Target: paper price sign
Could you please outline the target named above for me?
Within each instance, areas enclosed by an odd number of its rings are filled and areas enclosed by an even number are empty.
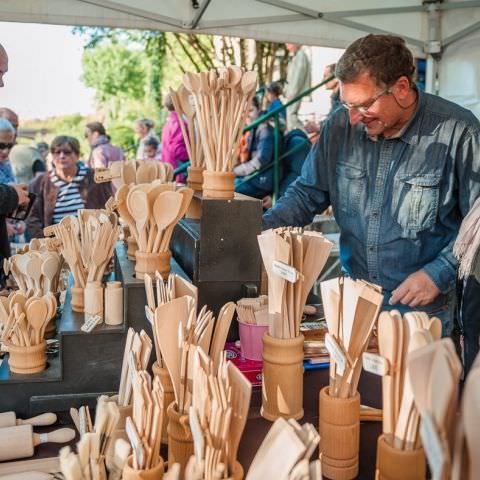
[[[325,346],[330,355],[336,363],[337,371],[338,375],[342,375],[345,369],[347,362],[346,356],[334,337],[328,333],[325,336]]]
[[[295,283],[298,279],[298,272],[295,268],[280,261],[274,260],[272,263],[272,269],[275,274],[288,281],[291,283]]]
[[[388,362],[385,358],[379,355],[371,353],[364,352],[362,357],[363,365],[364,370],[373,374],[380,376],[384,376],[388,374],[389,367]]]

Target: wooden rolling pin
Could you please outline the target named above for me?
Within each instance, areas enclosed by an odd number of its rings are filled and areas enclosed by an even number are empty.
[[[0,480],[52,480],[54,479],[53,475],[48,473],[35,471],[26,471],[24,472],[11,474],[0,476]]]
[[[49,433],[41,434],[33,433],[33,426],[28,424],[18,426],[8,427],[0,429],[0,461],[9,460],[20,458],[30,457],[34,455],[34,447],[40,444],[47,443],[65,443],[69,442],[75,438],[75,430],[68,428],[59,429]]]
[[[24,425],[28,424],[34,426],[48,426],[53,424],[56,422],[57,418],[56,414],[52,413],[46,413],[24,420],[16,418],[16,413],[12,411],[0,413],[0,428],[16,426],[17,425]]]

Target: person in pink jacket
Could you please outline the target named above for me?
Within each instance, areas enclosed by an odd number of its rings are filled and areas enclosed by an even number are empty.
[[[171,164],[174,169],[175,169],[188,160],[188,155],[181,129],[180,122],[181,121],[174,109],[173,103],[169,94],[167,94],[164,101],[164,105],[170,112],[162,131],[161,146],[162,144],[162,162]]]

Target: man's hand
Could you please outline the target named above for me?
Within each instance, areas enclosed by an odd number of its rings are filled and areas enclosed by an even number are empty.
[[[420,270],[409,275],[393,292],[389,302],[392,305],[399,303],[413,307],[427,305],[433,302],[440,293],[440,291],[428,274]]]
[[[18,203],[20,206],[24,206],[28,205],[29,201],[27,185],[25,184],[14,184],[16,185],[12,185],[12,186],[15,190],[18,196]]]
[[[262,200],[262,206],[264,210],[266,210],[272,208],[272,198],[269,194],[268,196],[265,196]]]

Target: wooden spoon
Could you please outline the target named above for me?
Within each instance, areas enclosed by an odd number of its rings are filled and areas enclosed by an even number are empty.
[[[180,212],[183,200],[183,196],[177,192],[171,192],[167,191],[160,194],[155,201],[153,208],[153,215],[157,229],[156,237],[153,243],[152,251],[157,252],[160,246],[162,235],[167,227],[176,220],[179,212]]]
[[[43,327],[45,323],[49,321],[48,314],[48,307],[46,303],[41,299],[37,299],[28,305],[26,312],[27,320],[34,332],[34,344],[37,345],[41,343],[40,335]]]
[[[150,214],[147,194],[143,191],[139,189],[132,189],[127,196],[127,203],[128,209],[135,222],[138,233],[139,246],[141,251],[146,252],[147,246],[147,235],[146,228]]]

